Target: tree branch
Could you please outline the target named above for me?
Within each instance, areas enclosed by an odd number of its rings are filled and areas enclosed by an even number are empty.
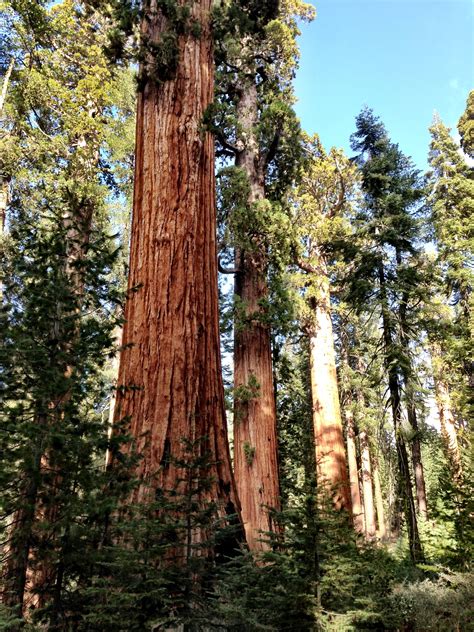
[[[270,162],[272,161],[275,156],[278,149],[281,137],[281,131],[282,130],[278,129],[275,134],[270,144],[268,149],[262,157],[264,167],[267,167]]]
[[[239,272],[240,270],[237,268],[225,268],[222,264],[221,259],[218,255],[218,271],[223,274],[234,274]]]

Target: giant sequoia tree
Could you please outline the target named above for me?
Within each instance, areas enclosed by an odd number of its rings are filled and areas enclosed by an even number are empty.
[[[210,27],[211,1],[201,0],[190,7],[182,1],[166,8],[161,2],[150,0],[144,3],[141,30],[143,57],[139,71],[135,172],[128,300],[126,305],[115,420],[130,419],[129,429],[141,458],[137,471],[141,483],[134,495],[135,500],[151,500],[155,488],[186,490],[186,473],[179,461],[189,459],[189,445],[193,446],[192,459],[206,458],[209,464],[202,473],[199,501],[216,501],[220,515],[239,513],[239,509],[230,464],[221,373],[217,300],[217,268],[213,138],[202,129],[203,114],[213,99],[213,50]],[[199,542],[205,535],[195,531],[193,538]]]
[[[291,81],[297,57],[295,39],[298,32],[295,16],[310,17],[312,13],[309,6],[298,0],[294,3],[282,3],[279,15],[277,3],[268,3],[263,9],[241,12],[237,31],[226,36],[218,47],[219,77],[214,125],[220,156],[234,158],[235,168],[226,170],[228,188],[233,187],[233,193],[223,194],[228,199],[233,196],[237,200],[232,209],[226,208],[229,245],[233,251],[235,279],[234,336],[234,451],[235,474],[249,546],[256,549],[266,547],[259,533],[275,530],[269,508],[280,508],[274,382],[272,363],[272,349],[269,276],[272,265],[272,252],[278,251],[278,242],[287,223],[278,198],[271,194],[271,182],[278,182],[277,188],[283,189],[291,176],[299,129],[290,106],[292,102]]]
[[[304,296],[300,306],[300,324],[308,338],[310,353],[310,376],[314,435],[319,486],[328,488],[333,495],[336,508],[344,508],[351,514],[351,499],[340,407],[333,332],[331,317],[331,297],[330,282],[331,244],[344,233],[344,221],[342,217],[353,191],[356,178],[355,169],[341,152],[334,149],[327,155],[318,138],[314,137],[306,142],[307,159],[301,171],[297,193],[294,218],[299,238],[296,262],[301,271],[298,277],[301,292]]]

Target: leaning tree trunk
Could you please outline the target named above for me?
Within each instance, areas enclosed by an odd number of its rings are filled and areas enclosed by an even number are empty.
[[[401,388],[398,374],[397,361],[392,331],[391,313],[388,302],[384,266],[380,261],[378,269],[380,288],[385,364],[388,375],[389,398],[391,406],[395,437],[398,462],[398,491],[400,503],[403,507],[407,525],[411,560],[418,562],[423,560],[423,552],[419,535],[417,518],[410,475],[408,455],[402,429],[401,392]]]
[[[343,508],[351,513],[352,509],[350,485],[348,475],[338,391],[333,332],[331,319],[329,282],[324,259],[321,256],[318,267],[318,292],[317,299],[312,302],[313,311],[311,322],[305,327],[309,337],[310,355],[310,374],[312,405],[312,413],[315,439],[318,485],[328,488],[333,497],[334,504],[337,509]]]
[[[276,422],[276,409],[273,376],[270,329],[260,302],[268,297],[268,263],[265,245],[257,239],[245,240],[251,243],[236,249],[236,260],[235,293],[243,310],[236,316],[234,332],[234,457],[235,475],[248,544],[252,550],[261,550],[269,547],[262,532],[279,531],[272,518],[270,508],[280,509]],[[242,131],[241,148],[236,157],[236,165],[244,170],[248,179],[249,189],[248,205],[252,206],[265,198],[264,179],[264,164],[261,157],[256,132],[258,121],[257,89],[253,80],[249,79],[242,85],[237,110],[239,124]]]
[[[358,533],[364,533],[365,529],[364,518],[364,508],[362,502],[360,491],[357,459],[356,436],[355,425],[352,410],[345,410],[346,426],[346,437],[349,474],[354,529]]]
[[[213,51],[210,28],[211,0],[202,0],[192,4],[191,15],[201,26],[200,37],[193,36],[189,31],[178,37],[178,59],[174,76],[160,83],[147,74],[148,67],[142,67],[142,78],[137,107],[135,172],[129,279],[116,403],[115,422],[129,419],[129,431],[142,458],[135,469],[140,482],[131,500],[147,502],[153,499],[155,488],[189,493],[186,465],[177,461],[206,461],[200,471],[196,499],[203,504],[215,501],[219,515],[239,514],[239,505],[231,468],[226,425],[219,342],[214,155],[213,137],[202,129],[203,114],[213,99]],[[155,0],[149,3],[143,24],[146,38],[152,46],[159,42],[167,24]],[[202,530],[193,533],[193,542],[203,542],[208,535]]]

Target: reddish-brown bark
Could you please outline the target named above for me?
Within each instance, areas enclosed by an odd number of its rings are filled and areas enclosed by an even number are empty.
[[[235,390],[234,413],[234,459],[235,475],[248,544],[253,551],[266,548],[262,532],[276,531],[269,508],[280,508],[276,424],[276,412],[272,362],[270,329],[260,302],[268,296],[267,272],[268,264],[265,246],[257,239],[246,249],[237,249],[236,256],[235,292],[243,309],[235,321],[234,344],[234,382]],[[248,178],[249,190],[248,204],[252,205],[265,198],[264,182],[265,164],[260,152],[256,135],[256,126],[258,122],[258,108],[256,84],[249,79],[241,88],[237,111],[242,134],[236,159],[236,165],[244,170]]]
[[[192,17],[201,24],[200,38],[188,34],[179,36],[179,58],[175,77],[162,83],[146,80],[138,96],[135,179],[131,236],[129,295],[126,305],[115,417],[116,421],[128,417],[136,448],[142,456],[136,472],[142,482],[133,495],[135,501],[146,501],[154,487],[173,488],[185,472],[169,457],[187,458],[183,439],[193,446],[193,457],[208,456],[209,464],[201,474],[209,483],[208,489],[200,491],[201,502],[216,501],[220,515],[240,512],[231,468],[225,416],[219,344],[215,199],[214,182],[214,144],[211,135],[202,130],[203,113],[213,99],[213,52],[210,31],[210,0],[202,0],[192,5]],[[150,40],[158,41],[165,22],[152,1],[145,25]],[[202,534],[192,536],[199,542]]]

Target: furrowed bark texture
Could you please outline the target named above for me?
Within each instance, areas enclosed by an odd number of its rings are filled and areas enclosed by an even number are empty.
[[[352,512],[351,493],[348,475],[339,399],[332,324],[331,320],[329,283],[326,273],[320,278],[318,298],[314,303],[313,321],[308,328],[310,351],[310,373],[312,404],[312,412],[316,450],[318,485],[328,486],[333,494],[335,508],[343,508],[349,512]],[[326,270],[325,262],[321,260],[320,269]]]
[[[360,491],[357,459],[356,436],[355,425],[352,411],[346,410],[345,415],[347,432],[346,437],[349,474],[352,507],[352,511],[354,528],[357,533],[363,533],[365,529],[364,514],[364,508],[362,502]]]
[[[361,458],[362,470],[363,492],[364,501],[365,523],[365,531],[367,539],[373,539],[376,534],[376,529],[374,505],[372,473],[369,442],[367,433],[364,431],[360,433]]]
[[[138,96],[136,156],[128,299],[126,303],[115,417],[115,422],[128,417],[136,449],[143,456],[136,471],[141,483],[132,497],[136,501],[147,501],[155,488],[173,489],[186,474],[174,459],[190,457],[182,440],[192,447],[193,458],[206,457],[210,460],[200,475],[210,486],[203,485],[198,497],[201,502],[216,501],[220,515],[239,513],[239,507],[231,468],[226,425],[219,345],[215,196],[214,185],[214,144],[211,135],[202,131],[201,124],[204,111],[213,99],[213,53],[210,31],[210,0],[203,0],[192,5],[192,17],[203,26],[199,39],[187,34],[179,37],[179,60],[175,76],[161,84],[147,79]],[[153,1],[144,24],[150,38],[157,41],[166,24]],[[195,542],[203,541],[204,534],[194,533]],[[186,482],[177,487],[186,491]]]
[[[234,384],[235,390],[234,413],[234,461],[235,475],[248,544],[251,550],[263,550],[269,545],[262,541],[263,534],[259,533],[279,530],[272,520],[269,508],[280,509],[276,424],[276,409],[273,376],[270,329],[265,320],[265,314],[259,302],[268,296],[267,272],[268,266],[265,245],[255,239],[249,248],[236,250],[235,293],[244,312],[236,318],[234,336]],[[243,132],[240,140],[241,148],[236,157],[236,165],[244,170],[247,175],[250,189],[248,204],[251,205],[265,198],[264,174],[265,167],[260,155],[256,130],[258,119],[257,89],[253,80],[244,82],[237,107],[239,123]]]

